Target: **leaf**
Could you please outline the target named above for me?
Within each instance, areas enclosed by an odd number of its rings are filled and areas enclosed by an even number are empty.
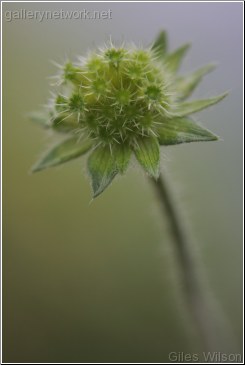
[[[115,160],[115,162],[119,172],[122,174],[126,171],[130,158],[131,154],[131,150],[129,146],[125,144],[120,144],[122,145],[115,145],[112,151],[113,156]]]
[[[78,128],[79,125],[77,119],[72,115],[68,113],[60,113],[56,115],[54,115],[54,113],[47,114],[49,113],[34,112],[30,113],[26,116],[33,122],[45,128],[53,128],[55,131],[65,133],[69,132]]]
[[[48,114],[41,112],[30,112],[32,113],[28,113],[27,116],[31,121],[44,127],[49,127],[50,125],[50,116],[49,118]]]
[[[185,44],[166,56],[165,61],[167,68],[174,73],[177,72],[181,64],[182,60],[190,46],[190,44]]]
[[[118,168],[115,162],[115,159],[112,154],[109,148],[103,146],[99,146],[92,152],[88,159],[88,171],[92,181],[93,196],[94,198],[101,194],[111,182],[118,172]]]
[[[78,143],[78,137],[73,137],[63,141],[55,146],[49,150],[39,162],[32,168],[32,172],[36,172],[48,168],[58,165],[83,155],[85,153],[91,148],[92,144],[91,140],[85,140]]]
[[[158,138],[160,145],[172,145],[184,143],[203,141],[213,141],[219,138],[213,134],[208,130],[200,126],[194,122],[190,119],[186,118],[175,118],[177,119],[172,119],[164,121],[158,131]]]
[[[224,93],[224,94],[211,98],[208,99],[196,100],[189,102],[179,104],[174,114],[179,117],[185,116],[199,111],[204,109],[217,103],[223,99],[227,96],[227,93]]]
[[[137,143],[134,150],[136,157],[139,162],[148,174],[156,179],[158,178],[159,174],[159,165],[160,159],[159,148],[159,144],[157,138],[151,137],[145,137],[137,139]]]
[[[191,95],[192,92],[206,74],[212,71],[215,67],[216,66],[211,64],[203,67],[197,70],[191,74],[184,77],[181,77],[176,80],[176,84],[175,84],[180,95],[180,99],[184,99]]]
[[[52,127],[55,131],[59,132],[64,133],[70,132],[76,130],[80,127],[80,124],[75,116],[71,114],[67,113],[60,113],[60,114],[52,118]]]
[[[167,34],[165,31],[161,31],[154,42],[151,48],[155,53],[159,59],[164,58],[164,57],[166,54],[168,46]]]

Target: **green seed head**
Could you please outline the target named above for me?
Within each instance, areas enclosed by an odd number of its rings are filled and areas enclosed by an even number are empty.
[[[139,136],[157,136],[157,131],[159,119],[170,115],[173,102],[170,91],[167,86],[170,75],[155,59],[155,53],[151,50],[140,50],[111,47],[91,55],[80,64],[75,67],[69,62],[64,66],[64,73],[62,77],[72,85],[72,95],[66,100],[59,95],[56,101],[56,108],[57,112],[66,110],[67,115],[71,114],[80,113],[77,128],[98,142],[104,145],[109,145],[126,143],[133,145]]]
[[[116,47],[112,44],[89,55],[76,65],[69,61],[62,67],[58,83],[62,91],[55,97],[49,114],[50,120],[44,120],[44,127],[50,127],[57,132],[68,133],[69,137],[59,145],[55,147],[34,167],[35,171],[56,165],[82,155],[87,151],[92,150],[88,160],[88,170],[91,177],[94,196],[99,195],[110,183],[117,173],[124,173],[133,152],[140,164],[150,176],[157,178],[159,174],[160,153],[158,148],[162,145],[169,145],[197,141],[209,141],[218,139],[212,133],[196,124],[189,115],[216,103],[223,99],[226,94],[203,100],[185,101],[199,83],[204,75],[213,69],[212,65],[205,66],[183,77],[176,74],[189,45],[185,45],[169,53],[167,47],[167,35],[162,31],[150,48],[140,49],[133,47]],[[40,114],[35,118],[40,124]]]

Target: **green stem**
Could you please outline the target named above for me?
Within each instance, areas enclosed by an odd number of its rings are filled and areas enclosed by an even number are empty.
[[[183,287],[183,290],[189,311],[200,337],[203,349],[209,351],[214,348],[217,342],[215,338],[218,334],[213,331],[213,325],[204,295],[203,294],[197,273],[196,265],[191,248],[190,248],[188,240],[176,207],[171,197],[170,191],[167,183],[161,174],[158,180],[150,179],[152,183],[164,213],[164,219],[167,214],[167,216],[171,230],[177,258],[179,265],[179,269]]]

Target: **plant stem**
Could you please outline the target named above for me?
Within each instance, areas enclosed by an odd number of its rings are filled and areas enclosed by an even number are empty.
[[[164,213],[164,217],[167,216],[171,230],[176,253],[179,264],[179,269],[184,291],[185,299],[194,323],[199,334],[202,346],[204,350],[211,351],[217,344],[217,334],[214,330],[213,324],[210,315],[205,298],[203,294],[197,273],[196,264],[193,257],[193,253],[189,245],[189,241],[188,240],[176,207],[170,193],[169,188],[167,183],[161,174],[158,180],[150,179],[157,194]]]

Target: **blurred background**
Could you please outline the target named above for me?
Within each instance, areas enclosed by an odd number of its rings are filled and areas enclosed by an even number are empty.
[[[111,37],[117,41],[131,41],[140,45],[148,45],[162,29],[168,30],[171,50],[188,41],[193,43],[180,71],[187,72],[213,61],[219,62],[219,67],[203,81],[192,97],[208,97],[229,90],[229,95],[222,103],[196,115],[195,119],[221,137],[221,142],[199,143],[162,148],[162,169],[167,171],[175,197],[179,202],[204,278],[208,285],[207,298],[213,296],[218,316],[223,318],[234,338],[234,345],[227,344],[227,352],[239,352],[242,348],[242,3],[66,3],[3,3],[3,297],[3,362],[169,362],[169,352],[195,352],[199,351],[183,301],[167,218],[163,221],[151,186],[140,169],[131,168],[126,176],[115,180],[112,186],[92,203],[89,181],[84,172],[86,167],[83,157],[61,167],[33,175],[29,174],[30,167],[53,140],[50,135],[29,121],[26,116],[29,111],[40,110],[50,96],[51,85],[48,77],[56,74],[56,68],[50,61],[63,62],[67,56],[74,60],[76,55],[85,55],[88,50],[102,44]],[[111,10],[112,19],[98,20],[18,20],[6,21],[5,12],[20,10],[61,10]]]

